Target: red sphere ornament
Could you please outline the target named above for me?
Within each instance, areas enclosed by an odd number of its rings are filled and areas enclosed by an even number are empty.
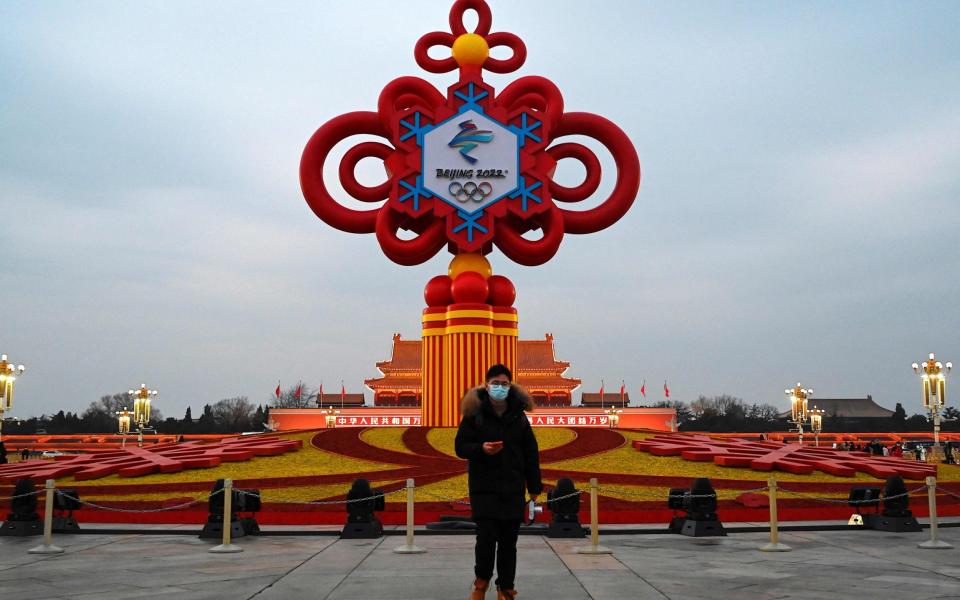
[[[493,275],[487,279],[488,290],[489,288],[487,303],[499,307],[508,307],[512,306],[516,298],[516,290],[514,285],[507,277],[500,275]]]
[[[434,307],[447,306],[453,302],[453,298],[451,288],[453,280],[448,276],[444,275],[440,275],[429,280],[424,289],[424,296],[427,306]]]
[[[489,291],[487,281],[483,276],[475,272],[464,272],[457,276],[453,281],[451,288],[453,299],[455,303],[484,303],[488,296]]]

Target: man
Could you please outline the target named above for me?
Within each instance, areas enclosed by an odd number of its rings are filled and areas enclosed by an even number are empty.
[[[543,485],[541,480],[537,442],[524,411],[533,409],[532,399],[520,386],[513,384],[510,370],[498,363],[487,371],[485,385],[469,390],[462,400],[462,416],[455,442],[456,455],[468,460],[469,488],[472,516],[477,526],[475,553],[475,579],[469,600],[483,600],[491,579],[496,561],[498,600],[513,600],[517,594],[514,588],[517,561],[516,544],[525,505],[525,487],[533,501],[542,493]]]

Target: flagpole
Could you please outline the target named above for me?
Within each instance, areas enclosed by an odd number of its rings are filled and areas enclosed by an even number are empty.
[[[604,403],[604,387],[605,389],[604,381],[605,380],[601,379],[601,388],[600,392],[601,398],[601,407],[602,411],[605,408]]]

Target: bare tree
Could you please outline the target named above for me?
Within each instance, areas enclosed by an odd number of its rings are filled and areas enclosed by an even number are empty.
[[[251,421],[255,411],[255,407],[246,396],[239,396],[220,400],[211,407],[214,422],[218,429],[227,432],[236,432],[250,429]]]
[[[294,386],[282,392],[279,398],[275,396],[270,400],[269,406],[276,408],[310,408],[316,406],[316,399],[317,389],[303,385],[298,398],[297,392],[298,386]]]

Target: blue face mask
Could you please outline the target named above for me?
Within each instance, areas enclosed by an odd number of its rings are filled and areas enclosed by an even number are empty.
[[[509,393],[510,385],[508,384],[488,384],[488,392],[491,398],[497,400],[501,401],[506,399]]]

